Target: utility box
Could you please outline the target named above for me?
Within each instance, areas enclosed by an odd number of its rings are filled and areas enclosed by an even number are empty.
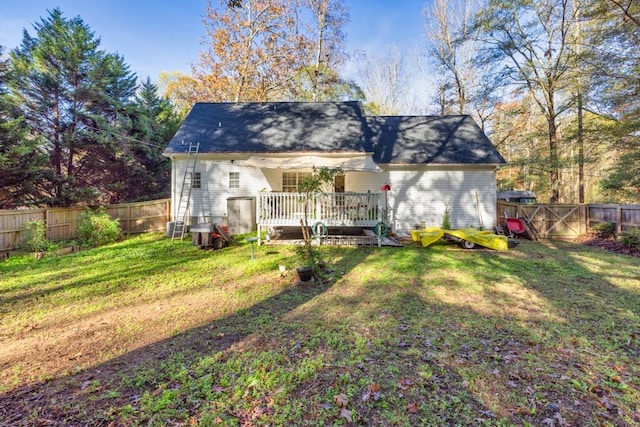
[[[253,232],[257,230],[256,213],[256,197],[231,197],[227,199],[227,211],[229,234],[232,235],[244,234]]]

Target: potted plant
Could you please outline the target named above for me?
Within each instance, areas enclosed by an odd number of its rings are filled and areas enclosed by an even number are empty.
[[[297,269],[300,281],[310,281],[313,277],[318,275],[319,271],[318,265],[320,264],[318,252],[312,247],[312,238],[309,229],[309,204],[317,194],[327,192],[329,185],[333,183],[335,176],[343,173],[340,168],[330,168],[324,167],[317,169],[314,167],[311,175],[305,178],[300,182],[298,190],[302,195],[304,207],[304,213],[301,225],[304,245],[299,252],[305,264]]]

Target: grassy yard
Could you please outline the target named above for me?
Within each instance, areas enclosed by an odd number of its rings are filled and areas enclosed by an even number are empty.
[[[640,426],[640,259],[569,243],[524,241],[518,248],[504,252],[484,250],[466,251],[454,246],[387,248],[320,248],[333,272],[329,281],[298,285],[294,273],[296,254],[291,246],[264,246],[256,249],[256,260],[250,260],[250,246],[242,243],[217,251],[200,251],[187,241],[175,242],[153,233],[105,247],[63,256],[13,257],[0,264],[0,425],[153,425],[217,425],[518,426]],[[288,265],[288,271],[281,275],[278,264]]]

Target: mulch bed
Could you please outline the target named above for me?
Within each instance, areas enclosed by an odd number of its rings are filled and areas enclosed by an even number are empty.
[[[630,248],[626,247],[621,243],[611,238],[606,239],[597,237],[593,235],[584,235],[586,236],[581,236],[575,239],[576,242],[584,245],[598,247],[605,250],[620,254],[627,255],[640,258],[640,250]]]

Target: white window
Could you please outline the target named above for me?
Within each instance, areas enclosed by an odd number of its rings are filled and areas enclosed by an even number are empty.
[[[195,189],[200,189],[201,187],[201,172],[193,172],[192,177],[192,188]]]
[[[229,172],[229,188],[232,189],[236,189],[240,188],[240,173],[238,172]]]
[[[297,192],[299,184],[307,177],[312,175],[310,172],[283,172],[282,187],[282,192]]]

